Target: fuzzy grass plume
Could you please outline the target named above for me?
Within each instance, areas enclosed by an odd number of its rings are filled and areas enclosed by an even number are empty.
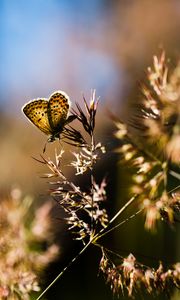
[[[178,64],[174,71],[172,71],[168,78],[168,68],[165,59],[165,54],[163,51],[160,57],[155,56],[153,62],[153,68],[148,67],[148,78],[151,89],[144,85],[142,86],[143,98],[140,104],[141,107],[137,118],[133,120],[133,125],[139,129],[138,136],[131,132],[127,125],[119,121],[115,123],[117,126],[116,137],[121,141],[121,145],[118,150],[124,163],[132,167],[134,171],[132,178],[131,192],[138,195],[137,201],[144,212],[146,218],[144,226],[148,229],[154,229],[158,220],[163,220],[167,222],[173,223],[180,210],[180,202],[179,185],[171,186],[171,176],[175,177],[179,182],[180,174],[175,170],[179,167],[180,159],[179,143],[180,135],[180,65]]]
[[[179,185],[171,186],[169,181],[172,176],[179,180],[180,176],[177,170],[179,166],[179,114],[180,86],[179,65],[169,76],[164,51],[159,58],[155,56],[153,68],[148,68],[149,87],[142,86],[143,98],[140,106],[139,117],[133,124],[141,133],[142,139],[137,137],[128,125],[116,119],[115,123],[117,128],[115,135],[120,142],[119,150],[121,163],[130,166],[133,171],[130,190],[131,198],[124,204],[110,220],[106,207],[107,198],[106,187],[107,183],[105,177],[97,184],[95,166],[106,150],[100,141],[96,141],[95,131],[98,102],[94,91],[89,102],[84,98],[84,107],[77,103],[73,113],[74,118],[80,127],[76,128],[69,125],[65,126],[61,134],[62,140],[73,146],[72,157],[68,166],[74,170],[76,181],[72,180],[64,171],[63,150],[56,152],[54,161],[42,155],[38,161],[47,167],[48,171],[44,176],[49,179],[51,195],[66,213],[64,220],[68,225],[68,229],[72,232],[73,238],[79,240],[82,244],[82,249],[58,275],[37,299],[41,299],[47,291],[81,255],[91,244],[101,249],[102,255],[99,268],[114,293],[120,294],[126,290],[130,298],[136,291],[144,287],[149,294],[160,293],[166,290],[170,284],[180,288],[180,273],[179,262],[166,268],[160,263],[158,268],[142,265],[131,252],[127,257],[122,257],[111,249],[107,249],[102,242],[102,237],[121,227],[139,214],[144,214],[145,218],[144,228],[153,231],[160,220],[169,224],[173,224],[179,216],[180,202]],[[137,203],[137,210],[127,218],[117,222],[122,213],[133,203]],[[78,179],[86,175],[86,186]]]
[[[0,247],[1,251],[0,262],[0,299],[16,300],[30,300],[33,293],[41,291],[39,278],[44,272],[45,267],[56,258],[59,253],[59,247],[53,243],[53,230],[51,220],[49,215],[52,205],[48,202],[37,209],[33,217],[29,214],[33,199],[27,196],[23,198],[19,189],[15,188],[11,191],[11,195],[7,197],[1,197],[0,214]],[[45,250],[43,246],[44,242],[48,243]]]

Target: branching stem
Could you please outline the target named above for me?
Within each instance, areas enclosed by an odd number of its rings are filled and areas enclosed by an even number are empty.
[[[96,235],[93,240],[95,242],[103,236],[106,235],[109,231],[110,230],[106,231],[110,224],[111,224],[116,220],[119,215],[125,211],[127,207],[131,205],[131,203],[135,200],[136,196],[136,195],[131,198],[130,199],[115,215],[109,222],[107,226],[106,227],[101,229],[99,233],[97,234]],[[111,230],[112,230],[115,228],[113,227]]]

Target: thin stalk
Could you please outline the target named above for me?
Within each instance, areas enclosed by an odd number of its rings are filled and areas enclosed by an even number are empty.
[[[162,167],[164,175],[164,189],[166,192],[167,186],[167,178],[168,166],[166,162],[165,161],[162,165]]]
[[[117,218],[130,204],[135,200],[136,196],[137,195],[134,196],[131,198],[130,199],[116,214],[110,221],[108,225],[109,226],[113,221],[114,223],[115,219],[117,219]]]
[[[124,220],[116,225],[112,228],[107,231],[106,231],[96,238],[95,241],[96,241],[104,236],[114,230],[122,225],[135,217],[144,210],[142,209],[139,210],[135,213]]]
[[[180,180],[180,174],[172,170],[170,170],[169,173],[174,177]]]
[[[93,242],[97,240],[106,234],[106,232],[105,232],[109,226],[109,225],[113,223],[121,213],[125,211],[127,207],[131,205],[131,203],[135,200],[136,196],[136,195],[131,198],[130,199],[115,215],[109,222],[107,226],[101,229],[99,233],[94,236],[93,241]],[[107,233],[109,232],[108,230]]]
[[[94,228],[94,215],[93,217],[94,211],[93,212],[94,204],[94,184],[93,180],[94,182],[93,175],[93,167],[92,169],[93,163],[93,159],[94,143],[94,137],[92,132],[91,139],[91,171],[90,169],[91,175],[90,173],[91,179],[91,192],[92,196],[91,207],[92,212],[91,213],[91,234],[93,234]]]
[[[69,263],[57,276],[48,286],[39,296],[36,300],[40,300],[44,295],[55,283],[64,273],[84,252],[90,245],[90,244],[94,243],[98,239],[109,232],[111,229],[109,231],[105,232],[104,232],[107,228],[122,212],[133,202],[136,197],[137,196],[134,196],[124,205],[110,221],[107,227],[102,229],[99,233],[90,240],[84,247]],[[134,216],[138,214],[136,212],[136,214]],[[129,217],[128,219],[130,219]]]
[[[48,286],[38,297],[36,300],[37,300],[41,299],[44,295],[55,283],[64,273],[81,255],[81,254],[85,253],[84,252],[89,246],[92,242],[92,240],[90,240],[78,254],[72,259],[69,263],[57,276]]]

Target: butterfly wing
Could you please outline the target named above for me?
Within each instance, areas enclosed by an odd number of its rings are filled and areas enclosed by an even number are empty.
[[[49,123],[54,133],[55,134],[61,131],[62,131],[63,127],[64,126],[67,119],[70,105],[70,101],[69,98],[67,94],[61,91],[56,91],[58,92],[55,92],[50,96],[48,106],[48,115]]]
[[[50,124],[49,125],[48,112],[48,101],[44,99],[36,99],[38,100],[34,100],[26,104],[25,105],[22,109],[24,113],[30,121],[44,133],[48,135],[50,135],[52,134],[52,130]]]

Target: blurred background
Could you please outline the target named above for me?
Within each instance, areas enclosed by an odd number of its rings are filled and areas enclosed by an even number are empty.
[[[30,193],[39,201],[44,201],[41,195],[46,193],[48,187],[45,181],[39,178],[40,166],[31,157],[40,155],[47,137],[29,123],[21,111],[21,107],[27,102],[38,97],[48,98],[50,94],[56,90],[63,90],[69,95],[73,106],[76,101],[81,101],[83,93],[88,101],[92,89],[96,89],[96,93],[100,100],[97,128],[102,140],[111,148],[113,147],[112,133],[113,127],[106,111],[110,110],[119,116],[125,121],[132,113],[131,105],[136,103],[141,96],[138,82],[145,79],[147,67],[152,64],[152,57],[164,48],[170,60],[172,67],[179,58],[180,42],[179,30],[180,26],[180,2],[176,0],[153,0],[149,1],[143,0],[128,1],[114,0],[93,0],[89,1],[77,0],[33,0],[29,1],[17,0],[0,0],[0,131],[0,160],[1,172],[0,181],[1,193],[10,189],[15,186],[20,187],[24,193]],[[47,299],[99,299],[107,300],[114,299],[110,291],[101,278],[97,278],[98,270],[96,253],[92,251],[89,255],[89,266],[85,257],[65,274],[63,279],[49,292]],[[154,257],[160,258],[164,250],[169,243],[169,239],[158,240],[158,245],[156,237],[146,232],[146,240],[142,240],[141,233],[136,234],[133,224],[133,240],[127,241],[124,249],[130,252],[142,248],[142,243],[146,243],[150,255],[155,247],[160,252]],[[110,166],[110,171],[114,175],[112,195],[116,197],[117,204],[111,204],[119,206],[119,199],[116,187],[121,175],[116,166],[116,158],[113,157]],[[50,268],[52,276],[49,281],[53,279],[56,273],[62,268],[57,264]],[[175,259],[179,246],[172,240],[173,251],[169,255]],[[74,251],[67,247],[65,261],[68,261]],[[55,143],[47,146],[48,155],[54,153]],[[127,231],[117,237],[122,241],[126,240]],[[93,268],[91,259],[95,262]],[[70,246],[77,247],[76,243]],[[139,230],[138,224],[135,230]]]

